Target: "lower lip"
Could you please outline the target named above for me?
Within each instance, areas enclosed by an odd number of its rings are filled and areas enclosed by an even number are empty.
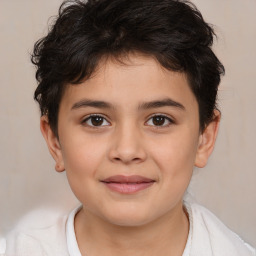
[[[136,183],[111,183],[104,182],[104,183],[110,190],[121,193],[122,194],[132,194],[138,192],[147,188],[148,188],[154,184],[154,182]]]

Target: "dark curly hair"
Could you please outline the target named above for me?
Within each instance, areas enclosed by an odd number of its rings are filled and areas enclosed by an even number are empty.
[[[212,26],[206,23],[201,14],[191,2],[183,0],[95,0],[82,1],[76,0],[72,1],[65,1],[60,7],[56,20],[49,30],[48,35],[35,43],[34,50],[30,60],[37,66],[36,77],[39,83],[34,95],[35,100],[40,104],[41,115],[47,115],[52,129],[58,136],[58,114],[61,98],[67,84],[78,84],[91,76],[102,58],[110,56],[120,60],[124,56],[132,52],[139,52],[153,57],[166,69],[179,72],[184,72],[187,76],[191,88],[197,100],[199,107],[200,127],[202,131],[213,118],[220,77],[224,72],[224,68],[211,49],[215,35]]]

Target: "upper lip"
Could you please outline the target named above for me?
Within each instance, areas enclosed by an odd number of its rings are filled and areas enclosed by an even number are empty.
[[[155,180],[141,176],[137,175],[126,176],[122,175],[114,175],[116,176],[111,176],[103,180],[102,181],[102,182],[111,183],[145,183],[154,182]]]

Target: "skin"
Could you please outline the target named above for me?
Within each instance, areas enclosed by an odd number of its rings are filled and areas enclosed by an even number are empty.
[[[220,118],[219,112],[215,111],[215,118],[206,128],[204,132],[200,132],[198,104],[189,86],[185,74],[165,70],[153,58],[134,54],[125,60],[125,65],[110,59],[102,61],[94,75],[79,85],[72,85],[68,86],[61,101],[58,122],[58,139],[49,126],[47,116],[41,117],[41,130],[51,153],[56,162],[56,170],[60,172],[65,170],[72,190],[83,206],[75,219],[75,230],[79,247],[82,253],[89,256],[98,255],[110,256],[121,255],[182,255],[187,239],[189,227],[188,219],[183,208],[182,199],[190,181],[194,166],[201,167],[205,166],[214,146]],[[139,175],[155,180],[154,184],[148,188],[133,194],[123,194],[112,191],[100,181],[114,175]],[[91,113],[102,116],[101,122],[95,124],[95,117],[90,118]],[[108,104],[95,104],[88,106],[88,101],[103,101]],[[147,103],[156,101],[162,102],[161,106]],[[157,122],[155,115],[160,116],[161,122]]]

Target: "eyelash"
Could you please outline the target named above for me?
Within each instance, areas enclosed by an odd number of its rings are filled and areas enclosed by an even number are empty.
[[[88,125],[87,123],[90,119],[91,121],[93,117],[98,117],[103,119],[109,123],[106,118],[107,117],[102,116],[104,115],[96,114],[92,114],[90,115],[83,120],[82,123],[91,128],[96,128],[96,129],[100,127],[103,127],[101,126]],[[105,125],[103,126],[107,126],[109,125]]]
[[[162,114],[155,114],[149,118],[147,122],[152,119],[152,121],[154,117],[160,117],[165,119],[164,124],[167,120],[168,122],[168,124],[166,125],[162,125],[156,126],[158,125],[151,125],[154,126],[156,128],[163,128],[168,127],[173,124],[175,123],[174,120],[167,116]]]
[[[170,125],[175,123],[174,120],[167,116],[162,114],[155,114],[149,118],[146,123],[150,121],[148,120],[154,119],[152,118],[157,117],[163,118],[165,119],[164,124],[167,120],[168,122],[168,124],[166,125],[149,125],[147,126],[152,126],[156,128],[158,128],[169,127]],[[91,124],[92,125],[88,125],[87,123],[90,119],[91,121],[93,117],[97,117],[102,118],[109,123],[106,118],[102,115],[98,114],[91,114],[82,121],[82,123],[91,128],[96,128],[96,129],[101,127],[108,126],[110,125],[105,125],[95,126]]]

